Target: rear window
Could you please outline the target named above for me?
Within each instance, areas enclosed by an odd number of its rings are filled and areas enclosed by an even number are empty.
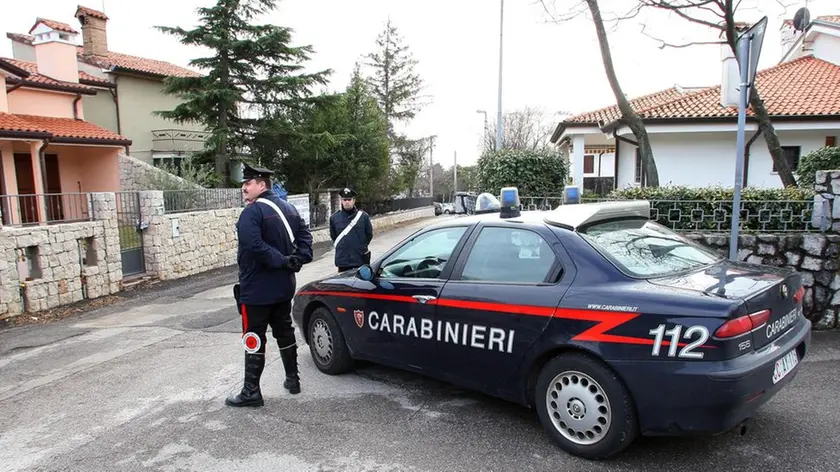
[[[721,255],[673,232],[664,226],[648,220],[633,219],[599,223],[588,227],[580,232],[583,238],[621,270],[631,276],[638,277],[651,277],[664,276],[696,269],[724,260]]]

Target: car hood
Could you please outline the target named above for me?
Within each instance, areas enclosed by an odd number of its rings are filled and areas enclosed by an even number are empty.
[[[341,274],[332,274],[310,282],[299,287],[297,291],[298,294],[305,291],[334,290],[352,287],[356,279],[355,272],[351,270]]]
[[[718,263],[693,272],[648,280],[653,284],[674,288],[692,290],[702,292],[708,295],[735,300],[748,298],[753,295],[764,291],[790,277],[792,273],[789,269],[766,266],[759,266],[725,260]]]

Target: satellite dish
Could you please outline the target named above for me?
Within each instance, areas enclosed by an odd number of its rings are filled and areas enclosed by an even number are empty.
[[[810,14],[809,10],[805,7],[798,10],[794,16],[793,23],[794,29],[798,31],[804,31],[810,23]]]

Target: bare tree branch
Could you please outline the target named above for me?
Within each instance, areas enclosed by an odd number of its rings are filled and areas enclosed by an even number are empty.
[[[641,33],[646,36],[660,43],[659,49],[672,48],[678,49],[698,45],[718,45],[727,44],[727,41],[696,41],[678,45],[669,43],[650,34],[645,31],[646,25],[642,24]]]
[[[705,0],[697,2],[688,1],[684,3],[680,3],[662,0],[639,0],[644,6],[662,9],[672,12],[685,19],[691,22],[703,25],[718,30],[725,31],[725,23],[715,23],[699,18],[692,16],[686,12],[686,10],[697,9],[712,4],[718,5],[723,11],[726,7],[716,0]]]

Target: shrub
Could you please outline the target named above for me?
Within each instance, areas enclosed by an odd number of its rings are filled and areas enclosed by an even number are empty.
[[[482,155],[477,163],[479,185],[483,192],[489,192],[497,196],[502,187],[513,186],[518,188],[520,195],[555,195],[561,192],[568,175],[568,166],[559,153],[549,148],[533,150],[504,150],[497,152],[487,152]]]
[[[835,170],[840,169],[840,148],[836,147],[824,147],[808,153],[801,158],[797,170],[797,182],[800,187],[805,187],[812,188],[815,183],[816,172],[822,170]]]

